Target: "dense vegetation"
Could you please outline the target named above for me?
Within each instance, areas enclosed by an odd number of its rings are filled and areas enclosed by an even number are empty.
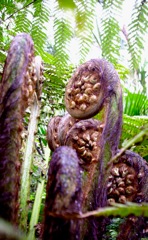
[[[146,83],[147,79],[147,71],[146,73],[147,59],[142,58],[146,44],[145,40],[147,25],[148,4],[146,0],[133,1],[133,7],[130,20],[128,26],[120,26],[119,21],[122,16],[123,5],[125,1],[121,0],[108,0],[100,1],[92,0],[72,1],[33,0],[35,1],[25,0],[16,1],[10,0],[1,0],[0,7],[0,73],[2,74],[4,64],[11,41],[16,34],[23,32],[29,33],[34,41],[35,49],[35,54],[42,57],[44,65],[44,81],[43,83],[40,107],[40,115],[38,123],[37,132],[34,141],[34,150],[32,154],[31,165],[29,172],[30,189],[29,197],[27,191],[27,203],[29,207],[25,214],[25,221],[21,223],[23,230],[32,229],[37,222],[42,220],[42,214],[45,196],[44,185],[46,178],[46,167],[50,153],[47,146],[46,135],[47,124],[51,116],[64,113],[65,109],[63,98],[66,84],[76,66],[86,61],[92,45],[97,45],[99,58],[105,58],[113,64],[118,72],[121,80],[123,91],[124,114],[123,123],[123,129],[120,144],[121,147],[126,147],[129,140],[133,139],[137,135],[141,137],[135,138],[129,148],[138,153],[148,161],[148,137],[147,133],[148,117],[148,100],[147,95],[148,91]],[[23,138],[22,159],[25,155],[25,147],[29,122],[30,110],[28,108],[24,120],[25,128],[23,132]],[[71,56],[74,42],[78,42],[77,63]],[[32,211],[36,190],[37,194],[36,199],[40,199],[41,201],[36,200]],[[123,50],[127,54],[128,62],[123,55]],[[113,228],[108,230],[112,232]]]

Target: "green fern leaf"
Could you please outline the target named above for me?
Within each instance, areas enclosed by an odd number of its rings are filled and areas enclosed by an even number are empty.
[[[34,42],[36,53],[36,54],[41,56],[43,59],[44,60],[45,55],[46,55],[44,51],[45,49],[45,45],[47,41],[47,24],[49,20],[50,6],[50,2],[46,0],[42,1],[43,0],[37,0],[39,1],[34,1],[33,4],[34,11],[32,25],[31,34]]]
[[[15,34],[23,32],[29,33],[31,29],[32,23],[30,19],[29,18],[29,12],[31,15],[31,11],[30,13],[29,9],[24,8],[24,9],[19,11],[16,16],[15,21],[15,26],[14,30]]]
[[[119,53],[120,47],[120,39],[119,32],[120,34],[120,29],[117,17],[117,15],[121,15],[121,10],[123,2],[122,0],[117,0],[119,1],[113,0],[105,0],[103,6],[103,13],[101,21],[101,42],[102,56],[106,58],[106,59],[114,64],[116,64],[120,55],[120,51]]]
[[[147,1],[135,1],[135,4],[133,9],[132,18],[131,22],[128,27],[129,27],[129,32],[127,42],[128,40],[128,48],[129,52],[131,55],[130,64],[132,69],[138,69],[141,61],[142,52],[144,48],[144,45],[145,39],[143,36],[145,33],[146,28],[147,30],[148,24],[147,20],[148,12],[148,8]]]
[[[76,17],[75,15],[76,23],[76,36],[78,39],[79,43],[79,47],[80,63],[82,63],[85,61],[86,57],[86,56],[90,50],[90,48],[93,42],[93,33],[94,23],[96,4],[96,0],[83,0],[79,1],[76,1],[76,7],[77,5],[76,12]]]
[[[64,0],[64,1],[62,0],[58,0],[59,6],[60,8],[67,9],[74,9],[76,6],[73,0]]]
[[[143,115],[148,113],[148,100],[146,96],[139,91],[138,93],[133,93],[126,89],[125,90],[124,99],[123,103],[124,103],[123,105],[124,113],[130,115],[128,116]]]
[[[141,131],[144,127],[144,126],[148,125],[148,117],[144,116],[132,116],[132,117],[125,114],[124,113],[123,119],[123,123],[121,139],[121,145],[123,148],[126,144],[127,140],[131,139]],[[134,151],[135,152],[136,152],[142,156],[142,157],[146,158],[148,155],[148,134],[145,138],[141,139],[141,141],[130,148]]]
[[[57,70],[57,73],[63,71],[62,69],[64,69],[67,65],[69,61],[69,58],[70,42],[72,38],[73,34],[73,30],[71,22],[71,16],[69,12],[65,12],[62,8],[61,10],[58,5],[56,5],[54,11],[54,27],[53,25],[54,31],[54,63],[52,63],[56,66]]]

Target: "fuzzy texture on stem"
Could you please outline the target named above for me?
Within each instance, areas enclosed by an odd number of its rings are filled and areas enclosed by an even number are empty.
[[[75,220],[66,220],[62,218],[57,218],[53,217],[53,214],[58,214],[63,215],[80,213],[81,209],[81,177],[80,168],[78,162],[78,158],[76,152],[68,146],[63,146],[56,149],[52,156],[48,173],[47,192],[46,200],[45,204],[45,208],[43,232],[43,240],[51,239],[52,240],[60,239],[69,240],[79,239],[79,221]]]
[[[20,170],[21,164],[19,158],[19,153],[21,145],[22,118],[25,110],[28,105],[31,98],[33,94],[35,86],[34,75],[32,63],[34,51],[33,43],[31,37],[27,34],[23,33],[16,36],[13,40],[11,44],[5,64],[0,87],[0,94],[1,92],[0,101],[0,217],[4,219],[13,223],[17,223],[19,205],[18,200],[18,195],[20,183]]]

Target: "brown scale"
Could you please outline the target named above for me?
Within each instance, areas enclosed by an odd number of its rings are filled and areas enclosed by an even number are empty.
[[[60,146],[59,140],[58,137],[58,126],[60,122],[62,117],[58,116],[56,116],[52,118],[51,119],[48,124],[47,131],[47,139],[49,148],[53,151],[58,147]]]
[[[110,174],[108,179],[107,190],[108,204],[110,205],[113,203],[126,203],[127,201],[134,202],[140,202],[147,201],[148,197],[147,189],[144,185],[148,182],[147,178],[148,174],[148,165],[138,154],[128,151],[127,151],[119,158],[118,163],[114,163],[110,171]]]
[[[98,111],[101,105],[103,100],[103,96],[104,92],[102,90],[103,85],[102,85],[100,81],[103,69],[103,61],[101,60],[92,60],[85,63],[78,67],[78,68],[74,73],[67,85],[65,95],[65,103],[67,110],[73,117],[82,119],[86,119],[91,117],[95,115]]]
[[[97,157],[99,154],[100,149],[99,147],[99,143],[100,135],[102,130],[100,127],[100,122],[96,120],[92,119],[87,119],[89,120],[82,120],[74,124],[67,134],[65,143],[66,145],[71,147],[76,150],[80,160],[80,164],[81,164],[84,166],[86,166],[93,162],[95,162],[99,159]]]
[[[35,60],[35,67],[32,78],[35,83],[36,83],[35,87],[38,100],[40,100],[41,96],[42,89],[43,79],[44,81],[43,72],[43,64],[42,60],[40,56],[36,56],[34,62]]]
[[[65,146],[61,146],[54,151],[52,158],[50,162],[50,166],[48,172],[48,178],[46,190],[47,193],[46,196],[44,213],[43,234],[42,239],[46,240],[50,239],[52,240],[61,238],[65,240],[76,239],[80,239],[80,222],[76,219],[77,220],[71,219],[65,219],[60,217],[56,217],[56,215],[67,216],[74,216],[80,213],[81,209],[81,176],[79,162],[78,157],[75,150],[69,147]]]
[[[34,93],[37,80],[36,71],[35,63],[35,59],[33,58],[32,60],[32,56],[30,56],[30,60],[29,65],[25,74],[25,80],[22,86],[22,96],[25,106],[26,104],[25,108],[26,107],[31,104],[33,97],[33,93]]]

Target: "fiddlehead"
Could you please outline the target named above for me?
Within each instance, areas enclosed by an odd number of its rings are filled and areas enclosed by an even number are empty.
[[[100,137],[99,144],[100,151],[99,152],[96,163],[93,164],[91,171],[92,178],[91,189],[89,186],[89,191],[87,197],[83,203],[83,206],[87,206],[87,210],[90,210],[107,205],[107,175],[105,172],[105,168],[108,161],[113,157],[116,152],[118,148],[119,140],[121,132],[122,120],[122,93],[119,78],[114,68],[110,63],[103,59],[93,59],[81,65],[75,72],[67,85],[65,95],[65,103],[67,110],[72,116],[77,118],[84,119],[91,117],[98,113],[101,113],[100,120],[100,125],[102,129],[102,133]],[[102,223],[96,223],[95,224],[95,220],[90,222],[89,226],[85,234],[83,235],[87,238],[89,234],[95,238],[101,238],[101,227]],[[99,225],[98,228],[91,227],[97,224]],[[86,182],[89,181],[89,174],[88,174]],[[98,235],[99,228],[100,226],[100,230],[100,235]]]
[[[148,165],[146,161],[136,153],[129,151],[127,151],[119,158],[117,163],[114,163],[111,169],[107,186],[108,190],[107,192],[108,198],[108,203],[109,205],[117,202],[125,204],[127,201],[140,203],[148,201]],[[117,237],[118,240],[126,239],[131,240],[140,240],[143,232],[143,230],[146,226],[146,218],[133,216],[128,216],[121,225],[119,229],[119,233]]]
[[[75,123],[79,121],[79,120],[74,118],[70,115],[67,112],[61,119],[61,120],[58,127],[58,140],[59,138],[60,145],[66,145],[66,142],[65,144],[67,134],[71,128],[72,128]]]
[[[126,203],[127,201],[140,203],[141,202],[147,202],[148,200],[148,189],[147,185],[148,179],[148,165],[146,161],[136,153],[129,151],[127,151],[119,158],[117,163],[114,163],[110,171],[110,174],[108,179],[107,188],[108,204],[117,203]]]
[[[61,117],[60,116],[56,116],[52,118],[51,118],[48,124],[47,133],[47,139],[49,148],[53,151],[58,147],[60,146],[58,135],[58,130],[59,122],[61,121]]]
[[[80,229],[78,220],[70,219],[68,220],[62,219],[68,215],[73,216],[73,217],[81,211],[81,177],[80,168],[78,162],[78,158],[76,152],[68,146],[63,146],[56,149],[52,156],[48,173],[47,191],[47,195],[45,205],[45,215],[43,231],[43,240],[50,239],[56,240],[61,238],[66,240],[79,239],[80,232],[79,234]],[[54,217],[57,215],[56,214],[64,217]]]
[[[89,168],[90,164],[97,161],[97,155],[98,157],[100,151],[99,146],[99,141],[101,133],[101,129],[100,131],[99,126],[100,122],[97,120],[93,119],[89,119],[87,120],[81,120],[77,123],[74,124],[68,132],[67,132],[65,141],[65,145],[69,146],[76,150],[79,157],[79,162],[81,166],[85,169]]]
[[[70,129],[78,120],[72,117],[67,113],[63,117],[59,116],[54,116],[56,117],[51,118],[48,124],[47,131],[47,139],[49,148],[53,151],[58,147],[62,145],[65,145],[65,142],[67,133]]]
[[[107,204],[107,190],[106,185],[107,179],[107,175],[105,175],[105,168],[107,163],[117,150],[121,131],[122,117],[122,93],[118,75],[112,65],[105,60],[93,59],[81,65],[72,76],[66,88],[65,97],[65,103],[67,110],[73,118],[80,119],[86,119],[91,117],[101,111],[101,119],[98,121],[92,119],[80,121],[69,126],[69,118],[66,123],[67,128],[62,127],[62,132],[65,132],[64,137],[60,143],[70,146],[76,150],[78,154],[82,168],[85,170],[85,179],[83,182],[83,205],[82,207],[83,211],[95,209],[100,206],[101,207]],[[88,221],[85,225],[85,229],[82,230],[81,238],[86,238],[90,235],[94,237],[97,233],[99,229],[94,230],[92,221]],[[58,133],[60,133],[60,125],[62,119],[58,125]],[[97,188],[99,183],[99,189]]]
[[[21,144],[22,118],[25,110],[29,103],[34,91],[36,83],[35,68],[34,70],[33,61],[34,49],[32,40],[29,35],[23,33],[16,36],[13,40],[11,44],[5,64],[0,87],[1,96],[0,97],[0,194],[0,216],[10,222],[15,223],[17,222],[18,212],[18,196],[20,181],[20,169],[19,152]]]

